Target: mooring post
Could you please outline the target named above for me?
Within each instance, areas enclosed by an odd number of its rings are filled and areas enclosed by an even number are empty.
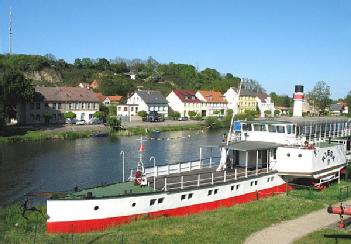
[[[164,190],[167,191],[167,178],[165,176],[164,181]]]
[[[183,176],[181,176],[181,189],[183,189]]]
[[[223,177],[225,183],[226,181],[226,169],[224,172],[224,176]]]
[[[214,183],[214,175],[212,171],[211,175],[212,179],[212,186]]]
[[[198,174],[198,180],[197,185],[199,188],[200,184],[200,174]]]
[[[237,180],[237,168],[235,168],[235,180]]]

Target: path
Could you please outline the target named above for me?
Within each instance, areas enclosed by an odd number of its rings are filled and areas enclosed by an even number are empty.
[[[253,234],[246,239],[245,244],[263,244],[267,243],[272,244],[272,243],[277,244],[293,243],[293,241],[297,240],[308,234],[326,227],[337,222],[339,219],[339,215],[329,214],[328,215],[326,207],[322,209],[289,221],[287,221],[271,226]],[[350,200],[343,203],[343,205],[351,205],[351,200]]]

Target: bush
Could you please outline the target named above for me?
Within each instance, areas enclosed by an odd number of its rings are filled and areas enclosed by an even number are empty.
[[[44,119],[46,124],[49,124],[51,117],[52,119],[52,114],[47,112],[46,111],[43,115]]]
[[[274,116],[279,116],[280,114],[280,110],[274,110]]]
[[[181,116],[179,112],[175,111],[171,111],[168,113],[168,117],[171,119],[174,119],[175,120],[179,118]]]
[[[138,116],[142,117],[142,118],[147,116],[147,112],[145,111],[139,111],[138,114]]]
[[[192,118],[196,116],[196,112],[194,111],[189,111],[188,114],[190,118]]]
[[[67,119],[72,119],[76,118],[76,114],[73,112],[69,111],[69,112],[64,113],[64,118]]]
[[[268,110],[264,111],[265,118],[266,117],[270,117],[271,115],[271,111]]]
[[[205,118],[207,119],[205,120],[206,124],[208,127],[209,128],[213,128],[213,129],[217,128],[221,128],[222,126],[221,121],[219,121],[217,117],[210,116]]]
[[[107,123],[107,124],[115,129],[121,128],[120,127],[121,124],[120,121],[117,117],[114,116],[110,116],[109,118],[108,116]]]
[[[94,118],[103,119],[105,117],[103,112],[101,111],[96,111],[93,115]]]

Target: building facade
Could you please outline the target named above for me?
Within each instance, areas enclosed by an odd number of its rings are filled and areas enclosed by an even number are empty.
[[[113,95],[115,96],[106,96],[101,93],[96,93],[96,95],[98,98],[100,102],[101,103],[105,105],[106,106],[112,105],[117,106],[119,103],[120,105],[121,99],[122,101],[123,96]]]
[[[239,104],[239,99],[238,88],[230,87],[224,94],[225,99],[227,102],[227,108],[233,110],[233,114],[238,114],[239,112],[238,106]]]
[[[33,103],[19,104],[17,106],[17,121],[21,124],[43,124],[48,123],[52,124],[59,123],[65,123],[64,113],[68,112],[72,112],[76,114],[76,119],[88,121],[92,119],[95,112],[99,110],[99,100],[96,96],[95,93],[88,89],[76,87],[35,87],[35,99]]]
[[[160,91],[148,90],[140,90],[133,93],[127,100],[127,104],[132,105],[137,105],[138,109],[138,111],[145,111],[148,113],[152,111],[157,111],[158,113],[159,114],[165,116],[163,117],[168,117],[168,102],[165,98],[161,93]]]
[[[174,111],[175,111],[179,112],[182,117],[185,117],[189,116],[189,111],[193,111],[198,115],[202,116],[202,107],[206,106],[205,105],[205,102],[200,101],[196,96],[196,92],[192,90],[173,90],[166,98],[169,103],[170,108]]]
[[[202,102],[201,111],[201,115],[202,117],[211,116],[224,116],[227,114],[228,104],[221,92],[213,91],[198,90],[195,95]]]
[[[260,117],[265,117],[265,111],[268,111],[270,116],[274,116],[274,112],[275,108],[274,109],[274,104],[272,101],[270,96],[269,96],[265,93],[257,93],[256,95],[256,99],[257,107],[260,113]]]
[[[258,111],[257,110],[256,93],[251,91],[242,89],[240,92],[239,99],[238,112],[241,113],[245,113],[246,110]]]

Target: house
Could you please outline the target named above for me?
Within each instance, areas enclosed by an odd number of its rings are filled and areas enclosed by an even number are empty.
[[[122,100],[123,96],[117,96],[119,95],[111,96],[106,96],[101,93],[96,93],[96,95],[101,103],[108,106],[109,105],[118,105],[121,101]]]
[[[239,89],[234,87],[230,87],[224,94],[225,99],[227,102],[227,108],[233,110],[234,115],[235,114],[238,114],[239,94],[238,95]]]
[[[332,104],[330,105],[329,110],[331,114],[337,116],[344,115],[345,113],[344,111],[346,106],[345,105],[344,103],[340,102],[341,103]]]
[[[137,116],[138,112],[138,105],[136,104],[120,104],[122,105],[117,105],[117,117],[121,118],[124,121],[131,121],[133,116]]]
[[[211,116],[225,116],[227,113],[228,104],[221,92],[213,91],[198,90],[195,95],[199,100],[203,102],[202,104],[206,106],[201,106],[201,115],[202,117]]]
[[[137,105],[137,111],[145,111],[148,113],[151,111],[156,111],[166,117],[168,117],[168,102],[165,98],[161,93],[160,91],[150,90],[139,90],[135,92],[127,99],[127,104],[132,105]]]
[[[35,87],[35,98],[32,103],[20,104],[17,105],[17,121],[21,124],[43,124],[48,122],[51,123],[65,123],[64,113],[71,111],[76,114],[76,119],[88,121],[93,118],[94,113],[99,110],[99,100],[94,92],[88,89],[83,89],[79,87]],[[49,122],[44,119],[48,116],[50,117]]]
[[[260,113],[260,117],[265,117],[265,111],[269,111],[269,114],[272,116],[274,116],[274,104],[271,100],[271,97],[267,95],[268,94],[262,92],[258,92],[257,94],[256,92],[256,99],[257,107]]]
[[[245,110],[252,110],[257,111],[256,93],[252,91],[244,89],[241,89],[239,97],[239,105],[238,107],[239,113],[245,113]]]
[[[196,92],[192,90],[174,90],[170,92],[170,93],[166,98],[169,103],[170,108],[174,111],[175,111],[179,112],[181,116],[185,117],[189,116],[189,111],[194,111],[196,114],[201,115],[202,113],[202,107],[205,106],[205,102],[200,101],[196,96]]]
[[[80,82],[78,86],[78,87],[83,88],[90,89],[90,84],[85,82]]]

